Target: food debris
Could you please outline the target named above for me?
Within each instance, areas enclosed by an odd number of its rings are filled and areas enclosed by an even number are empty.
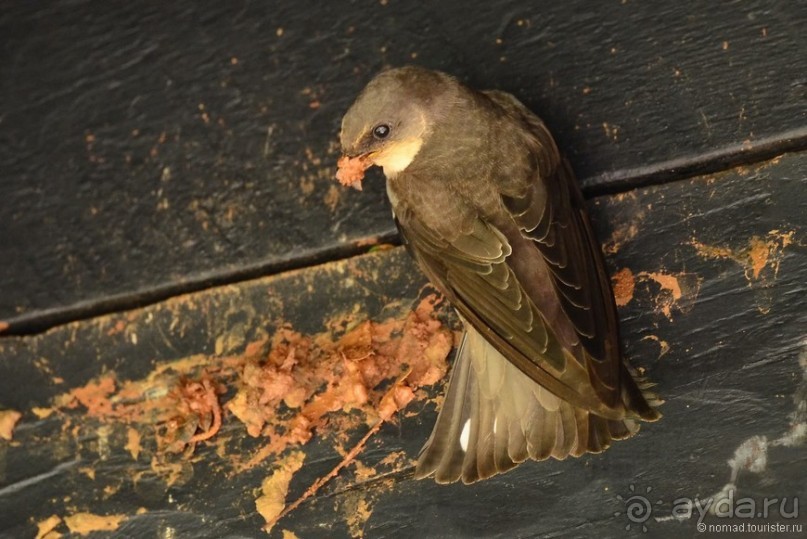
[[[411,373],[410,369],[402,375],[385,395],[379,408],[384,409],[378,421],[327,475],[321,477],[313,484],[294,502],[284,508],[272,521],[267,523],[269,530],[279,520],[298,507],[307,499],[317,493],[320,488],[337,475],[343,468],[352,463],[364,448],[368,440],[380,430],[381,425],[391,417],[397,411],[403,408],[411,399],[411,389],[400,394],[398,390],[402,387],[404,382]],[[399,399],[399,395],[404,396]]]
[[[767,264],[771,253],[766,242],[755,236],[751,241],[750,249],[748,255],[750,259],[752,274],[754,279],[759,279],[760,274]]]
[[[655,335],[649,335],[642,338],[642,340],[650,340],[654,341],[658,344],[660,349],[659,353],[658,358],[659,359],[670,351],[670,346],[668,342],[662,339]]]
[[[672,320],[672,308],[674,307],[682,313],[687,313],[693,308],[701,286],[702,278],[692,273],[685,273],[669,274],[662,272],[640,272],[639,277],[652,280],[662,288],[655,300],[657,308],[670,320]]]
[[[221,427],[226,409],[244,424],[249,436],[266,438],[268,443],[245,462],[238,462],[238,456],[233,456],[233,464],[238,471],[251,468],[272,455],[279,455],[287,448],[308,442],[316,431],[327,432],[329,426],[346,438],[346,431],[361,424],[372,425],[382,418],[387,418],[414,397],[418,388],[436,383],[443,378],[448,368],[447,358],[455,337],[435,316],[435,309],[442,299],[435,295],[428,295],[408,315],[379,322],[353,322],[341,337],[334,337],[333,331],[342,324],[333,324],[333,329],[316,335],[303,335],[285,324],[276,330],[272,338],[249,344],[242,355],[227,357],[194,356],[158,365],[146,379],[135,381],[117,380],[113,371],[54,398],[54,409],[58,412],[85,408],[86,416],[103,421],[156,426],[157,455],[192,453],[196,443],[213,438]],[[385,397],[381,388],[389,381],[399,376],[405,367],[411,371],[404,385]],[[125,450],[137,459],[145,449],[132,431],[127,431]],[[236,383],[237,393],[224,406],[218,402],[229,381]],[[165,461],[158,459],[151,468],[175,473]],[[335,414],[360,409],[361,415]]]
[[[52,515],[46,519],[36,523],[38,531],[34,539],[56,539],[62,536],[62,534],[54,530],[62,523],[62,519],[56,515]]]
[[[378,322],[364,320],[354,311],[326,320],[324,332],[306,335],[279,321],[270,335],[259,333],[255,341],[242,344],[241,352],[228,356],[240,346],[216,346],[217,354],[191,356],[159,364],[142,380],[122,380],[111,370],[54,398],[50,412],[64,419],[63,433],[77,438],[83,430],[93,432],[99,456],[116,446],[138,461],[150,463],[150,468],[132,473],[135,483],[146,474],[156,474],[168,486],[182,483],[193,476],[193,455],[199,442],[216,439],[215,452],[228,463],[229,473],[238,474],[272,457],[275,466],[292,457],[287,454],[317,436],[332,435],[339,452],[359,427],[366,433],[360,442],[344,453],[344,460],[328,474],[320,479],[294,504],[285,506],[285,490],[295,470],[302,466],[302,457],[271,477],[257,503],[268,524],[291,510],[354,461],[385,421],[393,421],[411,400],[428,396],[421,388],[442,380],[448,368],[447,358],[455,342],[455,335],[437,316],[445,305],[440,295],[425,295],[410,311]],[[231,449],[233,438],[219,433],[223,423],[234,418],[240,421],[249,435],[266,441],[253,455]],[[233,437],[242,438],[244,430],[230,429]],[[397,458],[390,466],[408,465]]]
[[[224,393],[225,388],[216,383],[206,372],[199,381],[181,379],[179,385],[171,395],[177,404],[173,407],[175,415],[163,423],[164,430],[157,436],[158,446],[171,453],[181,453],[189,447],[192,449],[196,443],[210,439],[219,431],[222,423],[221,407],[218,401],[218,394]]]
[[[2,410],[0,413],[0,438],[7,441],[11,441],[13,437],[13,431],[16,424],[22,416],[22,413],[12,410]]]
[[[344,513],[350,536],[356,538],[364,536],[363,530],[373,511],[370,501],[363,497],[367,493],[359,492],[348,492],[342,509]]]
[[[323,201],[332,213],[335,212],[340,201],[341,197],[341,189],[340,189],[334,185],[330,185],[328,191],[324,197],[323,196]]]
[[[750,283],[759,280],[767,280],[764,271],[769,267],[775,278],[778,273],[784,250],[794,241],[795,231],[783,232],[777,229],[769,232],[765,238],[754,236],[749,239],[747,245],[737,249],[724,246],[714,246],[705,244],[693,239],[689,242],[703,258],[722,259],[731,259],[744,267],[746,278]]]
[[[622,268],[611,277],[612,288],[616,305],[621,308],[627,305],[635,298],[637,285],[653,283],[649,291],[656,308],[671,321],[673,317],[673,308],[684,314],[688,313],[693,308],[701,287],[703,278],[693,273],[682,272],[676,273],[668,273],[663,271],[649,272],[643,271],[635,274],[628,268]],[[669,347],[660,340],[661,352],[659,357],[667,352]],[[646,285],[642,290],[647,289]],[[658,286],[660,290],[656,291]]]
[[[55,411],[55,409],[50,407],[33,407],[30,411],[40,419],[45,419],[51,416]]]
[[[629,268],[623,268],[612,276],[612,287],[615,299],[615,302],[618,307],[626,306],[632,300],[635,287],[634,275]]]
[[[272,454],[279,454],[289,446],[307,443],[316,429],[325,428],[332,420],[330,413],[362,409],[369,425],[388,417],[400,406],[412,398],[417,388],[433,384],[442,379],[447,371],[447,357],[453,345],[453,334],[432,316],[439,298],[432,295],[423,300],[404,320],[393,319],[380,323],[368,321],[358,324],[334,342],[330,333],[309,338],[285,326],[275,333],[269,354],[265,361],[250,361],[245,364],[240,378],[241,386],[237,394],[226,404],[226,408],[245,424],[249,435],[269,437],[269,443],[245,464],[243,468],[251,468]],[[380,386],[391,378],[399,376],[403,365],[407,365],[411,372],[404,386],[397,388],[395,394],[384,396],[379,390]],[[281,403],[290,410],[281,413]]]
[[[290,482],[293,476],[302,466],[306,455],[300,451],[295,451],[278,460],[276,464],[276,471],[264,479],[261,486],[261,495],[255,501],[257,511],[266,521],[265,531],[270,532],[278,516],[285,509],[285,500]]]
[[[91,417],[101,417],[106,416],[112,413],[112,403],[109,398],[116,390],[115,374],[110,372],[103,376],[98,381],[90,381],[84,386],[76,388],[66,394],[62,395],[55,400],[58,407],[75,408],[82,404],[87,410],[87,415]]]
[[[748,240],[746,245],[737,248],[725,246],[717,246],[705,244],[693,238],[690,242],[700,256],[706,259],[729,259],[743,267],[746,280],[749,286],[757,292],[756,297],[757,309],[764,314],[770,311],[774,298],[770,288],[778,276],[785,249],[795,241],[795,230],[785,231],[777,229],[771,231],[764,237],[754,235]]]
[[[620,193],[613,196],[606,204],[617,203],[621,210],[615,214],[620,221],[613,222],[613,230],[609,239],[603,244],[602,249],[606,255],[611,255],[620,251],[624,245],[629,244],[638,235],[651,206],[641,202],[635,191]]]
[[[364,482],[376,476],[377,472],[375,468],[363,464],[360,460],[356,459],[353,463],[355,470],[354,476],[359,483]]]
[[[127,430],[127,442],[124,448],[131,454],[133,459],[137,460],[142,449],[141,442],[141,436],[138,430],[130,426]]]
[[[361,182],[364,177],[364,172],[373,164],[367,156],[360,156],[352,158],[343,155],[337,162],[338,169],[336,175],[336,179],[344,186],[352,187],[358,190],[362,190]]]
[[[90,513],[77,513],[63,518],[71,533],[85,536],[97,531],[115,531],[128,517],[122,514],[104,515],[98,515]]]

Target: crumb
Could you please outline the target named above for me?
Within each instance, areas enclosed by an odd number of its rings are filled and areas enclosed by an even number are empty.
[[[306,455],[300,451],[295,451],[278,461],[277,469],[262,481],[261,494],[255,501],[257,511],[266,521],[265,531],[269,532],[279,516],[286,507],[286,497],[290,483],[295,473],[302,467]]]
[[[218,401],[218,394],[223,392],[224,388],[220,386],[206,374],[198,381],[182,379],[172,395],[176,403],[174,417],[165,422],[162,433],[158,434],[158,446],[170,453],[181,453],[198,442],[210,439],[218,432],[221,426],[221,407]]]
[[[11,441],[13,437],[13,430],[16,424],[22,416],[19,412],[12,410],[4,410],[0,412],[0,438],[9,441]]]
[[[90,513],[77,513],[65,517],[64,520],[71,533],[83,536],[89,535],[94,532],[105,531],[116,531],[122,522],[126,520],[127,516],[122,514],[102,515],[98,515]]]
[[[344,186],[352,187],[358,190],[362,190],[361,181],[363,180],[365,170],[371,166],[372,164],[366,156],[361,156],[353,158],[342,156],[337,163],[338,169],[336,175],[337,180]]]

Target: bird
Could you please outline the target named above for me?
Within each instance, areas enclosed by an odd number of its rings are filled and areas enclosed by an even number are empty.
[[[472,483],[509,470],[527,460],[559,459],[604,451],[613,441],[630,437],[638,431],[639,423],[658,421],[660,399],[651,391],[652,385],[627,364],[620,347],[618,319],[610,283],[576,178],[544,123],[514,96],[501,90],[476,91],[444,72],[411,65],[383,70],[367,84],[344,115],[339,136],[343,154],[338,163],[337,180],[358,189],[367,167],[381,166],[396,225],[407,248],[421,270],[456,310],[464,329],[435,426],[417,459],[415,478],[431,477],[439,483]]]

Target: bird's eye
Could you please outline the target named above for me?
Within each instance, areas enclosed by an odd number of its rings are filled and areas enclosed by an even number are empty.
[[[390,133],[391,129],[389,125],[385,124],[378,124],[373,130],[373,134],[375,138],[380,139],[384,139],[388,137]]]

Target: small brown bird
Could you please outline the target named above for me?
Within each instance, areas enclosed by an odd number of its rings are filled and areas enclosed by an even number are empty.
[[[430,280],[449,300],[464,323],[465,331],[435,428],[418,458],[416,477],[433,477],[440,483],[477,481],[508,470],[527,459],[563,458],[606,450],[613,439],[627,438],[638,430],[637,420],[652,421],[659,419],[654,395],[642,393],[650,385],[633,377],[620,353],[617,317],[609,280],[573,174],[543,122],[511,95],[500,91],[472,91],[447,74],[412,66],[383,71],[368,84],[344,117],[340,136],[343,152],[337,177],[343,184],[359,187],[366,167],[382,166],[396,222],[413,257]]]

